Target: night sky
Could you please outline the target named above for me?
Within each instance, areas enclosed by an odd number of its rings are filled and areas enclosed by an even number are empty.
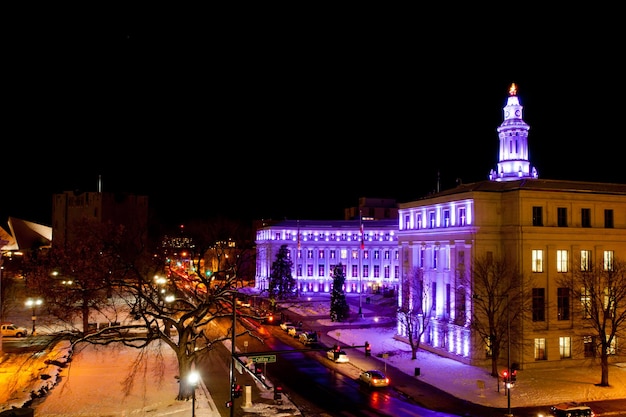
[[[221,215],[244,219],[342,219],[344,208],[356,205],[359,197],[395,198],[399,202],[415,200],[438,188],[453,188],[458,178],[465,183],[485,180],[498,161],[497,127],[501,124],[509,86],[516,82],[529,131],[530,160],[541,178],[626,183],[623,152],[623,34],[610,23],[592,30],[567,22],[472,21],[432,22],[422,15],[418,20],[372,11],[366,20],[335,15],[327,19],[278,19],[250,24],[252,16],[212,16],[204,26],[144,18],[104,20],[28,26],[10,36],[5,57],[3,97],[6,104],[1,152],[3,180],[0,186],[0,224],[10,216],[50,225],[52,193],[74,190],[96,191],[100,175],[104,191],[121,191],[149,195],[151,206],[166,223],[182,223],[194,218]]]

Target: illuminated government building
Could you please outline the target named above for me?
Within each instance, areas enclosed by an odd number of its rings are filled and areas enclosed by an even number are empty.
[[[376,221],[320,221],[292,220],[265,225],[257,230],[257,290],[266,289],[272,264],[280,246],[286,243],[292,257],[295,277],[301,292],[330,292],[332,266],[341,261],[346,267],[346,292],[373,291],[380,288],[393,288],[396,292],[399,306],[406,306],[409,301],[408,291],[417,271],[429,290],[423,301],[423,310],[430,318],[419,347],[473,365],[486,366],[490,363],[487,342],[470,328],[476,293],[467,280],[477,260],[492,257],[512,261],[521,277],[532,279],[530,310],[514,326],[523,330],[512,344],[510,361],[519,364],[520,368],[578,366],[593,356],[597,337],[581,316],[580,300],[576,299],[557,283],[573,268],[581,268],[581,259],[600,264],[615,259],[626,259],[626,185],[618,184],[540,179],[537,170],[530,164],[528,140],[529,126],[523,119],[523,107],[513,84],[503,110],[503,122],[496,128],[499,140],[499,160],[483,181],[458,185],[454,188],[437,192],[418,200],[398,204],[397,219]],[[398,320],[397,337],[406,337],[402,321]],[[611,351],[618,359],[621,351],[619,338]],[[500,360],[507,360],[505,351]]]

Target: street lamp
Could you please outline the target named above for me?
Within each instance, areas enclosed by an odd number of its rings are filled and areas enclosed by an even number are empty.
[[[196,371],[191,371],[188,376],[188,382],[189,384],[192,389],[192,417],[195,417],[195,408],[196,392],[196,388],[200,378],[199,373]]]
[[[35,335],[36,329],[36,307],[41,305],[44,302],[39,298],[31,299],[33,298],[28,298],[25,302],[26,307],[32,307],[32,335]]]
[[[2,254],[3,256],[2,248],[9,243],[7,240],[4,240],[0,238],[0,321],[3,321],[4,318],[2,312],[3,312],[2,303],[2,273],[3,265]],[[0,355],[3,353],[2,334],[0,331]]]
[[[511,364],[510,360],[511,356],[511,349],[510,326],[510,309],[508,293],[503,296],[501,296],[506,298],[507,324],[507,374],[506,379],[507,399],[507,413],[506,417],[513,417],[511,410]]]

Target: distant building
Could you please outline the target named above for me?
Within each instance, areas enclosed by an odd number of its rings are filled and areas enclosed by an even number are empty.
[[[367,221],[373,220],[396,219],[398,218],[398,205],[395,199],[373,198],[361,197],[358,202],[358,206],[346,208],[344,211],[344,220],[358,220],[361,218]]]
[[[393,293],[397,290],[400,276],[397,238],[396,233],[398,227],[397,220],[386,219],[375,221],[346,220],[342,221],[290,220],[267,223],[256,230],[256,270],[255,289],[261,292],[268,289],[272,265],[281,246],[287,245],[294,269],[292,276],[296,280],[299,294],[330,293],[333,280],[332,271],[339,263],[343,264],[346,279],[345,286],[346,293],[372,294],[377,293]]]
[[[600,265],[613,257],[626,259],[626,185],[538,179],[538,172],[529,163],[528,136],[529,126],[522,120],[522,106],[513,88],[504,109],[504,121],[497,130],[500,140],[498,164],[485,181],[462,185],[430,195],[420,200],[399,204],[399,229],[397,233],[400,256],[402,288],[411,288],[407,283],[415,277],[414,271],[421,271],[421,279],[430,285],[425,310],[432,318],[419,346],[466,363],[485,365],[490,361],[488,341],[481,339],[471,328],[474,289],[465,285],[476,261],[482,258],[500,258],[504,255],[513,262],[522,276],[532,278],[532,312],[526,313],[520,326],[523,330],[522,340],[514,340],[510,360],[524,367],[546,367],[578,366],[595,354],[593,330],[586,328],[583,318],[575,315],[571,306],[582,301],[573,299],[558,284],[560,278],[572,268],[581,268],[579,259],[588,259]],[[401,290],[398,305],[405,305],[412,296]],[[399,323],[398,335],[407,335]],[[617,347],[615,354],[620,355],[621,350]],[[622,346],[619,339],[614,346]]]
[[[103,223],[110,223],[114,225],[124,225],[129,235],[140,244],[146,242],[148,230],[148,197],[125,193],[93,192],[83,192],[68,191],[53,195],[52,218],[52,233],[54,245],[65,245],[72,237],[71,232],[73,224],[78,221],[84,219],[94,220]]]

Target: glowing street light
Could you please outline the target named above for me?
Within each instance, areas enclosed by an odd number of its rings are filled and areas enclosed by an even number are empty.
[[[188,382],[190,386],[192,389],[192,417],[195,417],[195,409],[196,391],[197,385],[200,379],[200,374],[196,371],[191,371],[188,376]]]
[[[39,298],[34,298],[36,299],[28,298],[25,302],[26,307],[32,308],[32,335],[35,335],[36,329],[36,310],[37,306],[39,306],[44,302]]]

